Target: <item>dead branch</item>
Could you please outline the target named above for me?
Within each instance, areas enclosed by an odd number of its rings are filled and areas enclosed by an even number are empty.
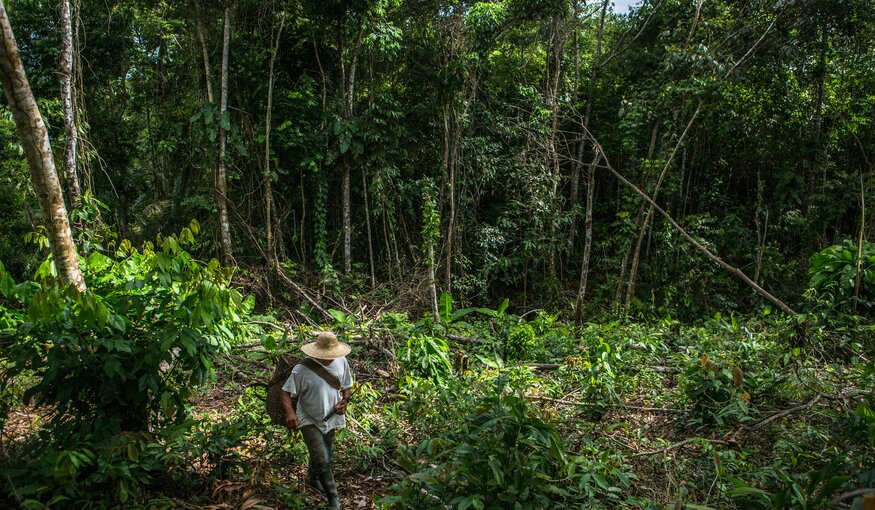
[[[694,238],[648,195],[628,180],[611,165],[603,147],[595,137],[587,128],[583,127],[585,132],[605,162],[607,168],[619,181],[639,195],[664,217],[686,240],[701,252],[710,260],[739,278],[759,294],[789,315],[796,316],[796,312],[785,303],[761,287],[753,281],[742,271],[729,264],[716,255]]]
[[[685,440],[672,444],[660,449],[636,453],[630,456],[634,458],[648,456],[661,453],[665,453],[669,451],[686,445],[696,441],[707,441],[716,444],[729,444],[729,441],[728,441],[697,437],[692,437]]]
[[[810,401],[808,403],[793,407],[776,413],[755,424],[748,427],[748,430],[757,430],[770,423],[781,418],[789,415],[793,413],[807,409],[811,407],[818,402],[822,395],[818,394]]]

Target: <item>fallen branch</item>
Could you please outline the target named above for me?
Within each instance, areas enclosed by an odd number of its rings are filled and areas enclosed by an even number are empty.
[[[604,161],[607,169],[612,174],[623,184],[640,196],[657,211],[691,244],[713,262],[722,267],[742,280],[756,292],[779,308],[788,315],[797,316],[796,312],[785,303],[764,289],[750,278],[742,271],[729,264],[713,253],[701,243],[694,238],[682,227],[662,208],[649,196],[618,172],[610,163],[603,147],[589,130],[583,126],[585,132]]]
[[[654,454],[665,453],[671,450],[678,448],[696,441],[706,441],[717,444],[728,444],[728,441],[697,437],[694,437],[672,444],[660,449],[645,452],[641,452],[631,455],[632,458],[654,455]]]
[[[522,366],[533,368],[536,370],[545,371],[549,371],[556,370],[565,365],[561,364],[537,363],[529,363]]]
[[[469,343],[483,343],[483,340],[478,338],[461,336],[452,334],[448,334],[445,336],[449,339],[462,342]]]
[[[776,420],[802,410],[808,409],[818,402],[822,395],[818,394],[810,401],[808,403],[797,406],[778,412],[759,422],[747,428],[750,430],[757,430],[770,423]]]
[[[278,265],[275,268],[276,272],[286,284],[293,288],[293,289],[305,299],[325,317],[329,320],[333,320],[333,317],[321,306],[299,285],[290,279]]]
[[[836,503],[859,496],[875,496],[875,488],[860,488],[847,492],[843,493],[836,497],[834,500]]]

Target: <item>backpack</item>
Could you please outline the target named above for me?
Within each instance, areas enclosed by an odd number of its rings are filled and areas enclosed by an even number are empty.
[[[272,376],[266,386],[267,396],[265,402],[267,413],[273,424],[284,425],[286,413],[282,403],[282,387],[291,374],[295,366],[299,363],[303,364],[337,390],[341,389],[341,382],[323,366],[311,358],[300,359],[288,353],[281,356]]]

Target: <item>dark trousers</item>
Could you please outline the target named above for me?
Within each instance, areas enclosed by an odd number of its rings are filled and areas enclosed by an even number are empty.
[[[336,430],[332,430],[325,435],[314,425],[306,425],[300,429],[309,453],[309,480],[312,482],[317,480],[321,482],[329,500],[336,499],[338,495],[332,469],[333,453],[333,444]]]

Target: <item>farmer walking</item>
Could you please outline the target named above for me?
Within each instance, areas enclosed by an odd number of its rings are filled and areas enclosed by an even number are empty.
[[[319,333],[317,340],[300,348],[309,357],[295,366],[282,388],[281,400],[286,412],[285,426],[293,430],[300,429],[309,452],[308,475],[307,484],[325,494],[330,510],[340,510],[340,503],[332,469],[334,439],[336,430],[346,426],[345,414],[350,390],[353,385],[353,374],[345,356],[351,352],[349,345],[339,341],[333,332]]]

